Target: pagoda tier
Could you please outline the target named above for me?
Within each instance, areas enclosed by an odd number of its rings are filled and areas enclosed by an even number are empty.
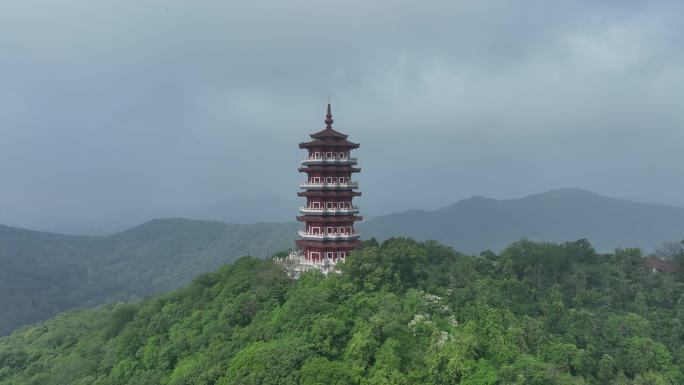
[[[347,191],[332,190],[328,191],[306,191],[296,193],[300,197],[348,197],[361,196],[363,193],[356,191]]]
[[[325,148],[353,149],[359,148],[359,144],[351,142],[344,140],[337,142],[327,142],[320,140],[314,140],[312,141],[298,144],[301,149],[307,148],[310,149],[314,149],[318,147]]]
[[[359,216],[352,216],[346,215],[342,216],[328,215],[323,216],[307,215],[302,216],[296,216],[297,221],[302,222],[316,222],[336,224],[339,223],[349,223],[353,221],[361,221],[363,217]]]
[[[357,173],[361,171],[361,168],[338,166],[325,166],[315,165],[317,166],[299,167],[299,172],[307,173],[312,172],[323,172],[344,173]]]
[[[362,194],[356,190],[359,184],[351,179],[351,174],[360,172],[360,168],[356,167],[357,159],[349,155],[350,151],[359,147],[359,143],[348,142],[347,135],[332,129],[332,115],[328,103],[325,129],[311,135],[312,141],[298,144],[300,148],[308,151],[307,157],[301,161],[299,172],[307,174],[307,178],[299,186],[305,190],[296,194],[307,199],[306,205],[298,210],[304,215],[297,216],[297,220],[304,223],[304,227],[299,232],[301,239],[295,241],[305,259],[315,263],[335,263],[346,258],[349,253],[360,244],[359,235],[354,228],[354,223],[363,219],[357,215],[359,210],[352,202],[353,198]]]
[[[361,240],[355,240],[340,242],[323,242],[313,241],[302,239],[295,241],[296,245],[303,247],[315,247],[329,249],[339,247],[352,248],[356,247],[361,244]]]

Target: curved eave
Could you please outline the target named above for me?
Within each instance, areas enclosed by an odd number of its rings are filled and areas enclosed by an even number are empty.
[[[343,172],[358,173],[362,169],[353,167],[345,166],[308,166],[306,167],[300,167],[298,172]]]
[[[362,192],[347,190],[343,191],[331,190],[306,190],[308,191],[297,192],[297,197],[335,197],[342,198],[362,196]]]
[[[354,149],[359,148],[360,145],[357,143],[350,142],[346,140],[326,141],[316,139],[308,142],[299,143],[299,148],[301,149],[315,147],[339,147],[347,149]]]
[[[300,239],[295,241],[296,245],[302,248],[308,247],[317,248],[329,249],[346,248],[356,248],[361,244],[361,240],[343,241],[315,241]]]
[[[345,139],[349,136],[348,135],[340,132],[330,127],[328,127],[323,130],[310,135],[310,137],[314,139],[333,138],[338,138]]]
[[[344,215],[334,216],[328,215],[324,216],[306,215],[301,216],[296,216],[297,221],[304,222],[313,222],[336,223],[346,223],[351,222],[360,221],[364,218],[361,216],[351,215]]]

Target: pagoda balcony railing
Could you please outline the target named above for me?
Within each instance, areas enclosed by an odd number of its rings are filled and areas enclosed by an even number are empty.
[[[308,214],[320,214],[324,215],[329,214],[355,214],[359,213],[359,206],[351,206],[353,207],[337,208],[322,208],[304,207],[300,207],[299,210],[301,213]]]
[[[360,237],[360,233],[356,232],[350,233],[313,233],[302,229],[303,230],[299,230],[299,234],[302,238],[314,240],[343,240],[356,239]]]
[[[329,183],[317,182],[305,181],[300,184],[301,188],[327,189],[354,189],[358,188],[358,182],[336,183]]]
[[[320,157],[307,157],[300,162],[303,164],[357,164],[357,157],[345,157],[341,158],[337,157],[330,158]]]

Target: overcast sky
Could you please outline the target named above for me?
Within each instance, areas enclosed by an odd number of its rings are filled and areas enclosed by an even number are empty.
[[[0,223],[39,229],[58,229],[60,221],[91,217],[140,219],[174,215],[251,196],[281,196],[292,200],[301,178],[296,166],[304,154],[296,145],[323,127],[324,109],[330,94],[336,128],[362,144],[357,152],[363,172],[358,176],[364,195],[360,202],[364,212],[375,214],[409,208],[435,208],[475,195],[505,199],[562,187],[577,187],[616,197],[684,206],[684,31],[682,2],[598,1],[309,1],[3,0],[0,13]]]

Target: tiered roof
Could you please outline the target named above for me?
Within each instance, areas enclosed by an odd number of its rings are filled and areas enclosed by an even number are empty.
[[[306,215],[302,216],[296,216],[297,220],[301,222],[315,222],[338,223],[346,223],[352,221],[358,221],[362,220],[362,216],[349,216],[347,215],[343,216],[325,215],[327,216]]]
[[[329,249],[336,250],[340,248],[353,248],[357,247],[361,244],[361,240],[337,241],[332,241],[328,242],[314,241],[302,239],[295,240],[296,245],[303,248],[306,247],[316,248]]]
[[[313,165],[309,166],[303,167],[298,168],[299,172],[317,172],[315,171],[322,172],[324,171],[329,172],[348,172],[357,173],[361,171],[361,169],[356,167],[352,167],[344,165]]]
[[[360,191],[345,190],[309,190],[297,192],[297,196],[302,197],[321,197],[342,198],[355,197],[363,195]]]
[[[333,129],[332,126],[333,122],[330,103],[328,103],[325,123],[327,127],[323,130],[310,135],[313,140],[308,142],[300,143],[299,148],[322,147],[345,147],[349,149],[354,149],[359,147],[359,144],[347,141],[347,135]]]

